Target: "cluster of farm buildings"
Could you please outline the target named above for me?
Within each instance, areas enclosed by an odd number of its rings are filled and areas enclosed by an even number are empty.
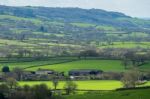
[[[22,73],[21,79],[24,80],[50,80],[54,77],[52,76],[57,76],[59,80],[60,79],[63,79],[61,80],[65,79],[65,75],[64,72],[59,72],[59,73],[53,70],[45,69],[39,69],[36,71],[24,71],[24,73]],[[72,79],[74,79],[79,78],[84,76],[85,77],[90,76],[94,76],[102,74],[103,71],[99,70],[89,69],[80,69],[78,70],[71,70],[68,72],[68,76]],[[14,76],[12,72],[8,72],[10,73],[7,73],[7,76]],[[1,75],[0,78],[1,79],[3,79]]]

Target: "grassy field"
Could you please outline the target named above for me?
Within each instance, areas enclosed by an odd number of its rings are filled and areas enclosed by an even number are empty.
[[[106,93],[102,92],[92,93],[79,94],[67,96],[65,96],[65,99],[149,99],[150,97],[150,93],[149,95],[150,89],[139,89],[137,90],[133,90],[119,91],[105,92]]]
[[[15,16],[7,15],[0,15],[0,19],[8,19],[20,21],[22,20],[26,21],[30,21],[34,23],[35,24],[41,24],[43,22],[37,19],[29,18],[24,18]]]
[[[109,45],[105,43],[103,43],[103,45],[97,47],[102,48],[138,48],[136,47],[145,48],[150,48],[150,42],[142,42],[138,43],[134,42],[113,42],[113,44],[111,45]]]
[[[74,60],[76,60],[76,58],[69,58],[71,59],[65,58],[67,59],[63,58],[65,59],[58,58],[54,59],[56,58],[51,58],[53,59],[43,60],[32,61],[30,62],[31,61],[25,62],[19,62],[15,61],[11,62],[7,61],[6,62],[2,61],[0,61],[0,70],[1,70],[3,66],[9,66],[10,70],[11,70],[16,67],[22,68],[33,67],[35,66],[36,68],[36,66],[40,68],[42,67],[40,66],[47,65],[56,64],[64,62],[68,62]]]
[[[110,71],[121,72],[126,71],[121,63],[121,61],[117,60],[81,60],[77,61],[65,63],[60,64],[48,65],[37,67],[29,68],[25,70],[34,71],[40,68],[45,69],[51,69],[61,72],[65,72],[66,74],[69,70],[78,69],[96,69],[106,71]]]
[[[82,27],[86,28],[89,27],[93,27],[97,25],[86,23],[70,23],[73,25],[78,27]]]
[[[145,65],[140,67],[140,69],[148,71],[150,71],[150,62],[146,64]]]
[[[0,44],[3,45],[12,45],[25,46],[36,46],[34,44],[22,42],[15,40],[10,40],[0,39]]]
[[[115,89],[123,87],[123,86],[122,82],[114,80],[91,80],[89,81],[74,81],[77,85],[77,89],[84,90],[115,90]],[[53,89],[54,87],[52,82],[50,81],[20,81],[19,84],[20,86],[27,85],[31,86],[39,84],[46,84],[48,87]],[[65,85],[65,81],[60,81],[58,85],[57,89],[63,89],[64,85]],[[150,82],[145,83],[147,84],[141,85],[142,86],[150,86]]]
[[[124,72],[128,70],[129,69],[125,69],[121,61],[119,60],[109,60],[93,59],[81,60],[77,60],[77,57],[71,57],[69,58],[52,58],[51,60],[51,58],[47,60],[44,60],[24,62],[12,61],[14,62],[4,61],[0,61],[0,68],[1,70],[3,66],[9,66],[9,67],[11,71],[14,67],[18,67],[23,68],[28,71],[35,71],[39,69],[49,69],[54,70],[60,72],[65,72],[66,76],[68,72],[68,71],[76,69],[94,69],[106,71],[119,72]],[[149,63],[143,65],[139,67],[142,70],[150,70],[150,62],[147,62]]]
[[[120,81],[108,80],[100,80],[98,81],[75,81],[75,82],[77,85],[78,86],[77,89],[84,90],[96,90],[93,92],[87,92],[89,93],[84,92],[80,92],[77,94],[70,95],[64,96],[63,95],[64,99],[149,99],[150,97],[150,93],[149,95],[150,89],[142,89],[132,90],[118,91],[114,91],[115,89],[123,87],[122,83]],[[52,82],[50,81],[25,81],[23,82],[19,82],[19,84],[20,86],[27,85],[31,86],[39,84],[46,84],[49,88],[53,89],[54,88]],[[63,88],[65,84],[65,83],[66,82],[63,81],[59,82],[57,89],[63,89]],[[141,86],[150,86],[150,82],[147,83]],[[104,91],[98,91],[101,90],[106,90],[106,92]]]
[[[75,82],[77,85],[78,86],[77,89],[86,90],[113,90],[119,88],[123,87],[122,86],[122,83],[120,81],[108,80],[102,80],[98,81],[75,81]],[[22,82],[19,82],[20,87],[21,86],[26,85],[30,85],[30,86],[38,84],[44,84],[48,85],[49,88],[54,88],[52,82],[50,81],[26,81]],[[65,81],[60,81],[58,87],[56,88],[60,89],[64,89],[63,88],[65,84]]]
[[[38,50],[43,51],[40,49],[42,49],[42,45],[46,45],[50,47],[58,46],[58,44],[53,42],[49,42],[48,39],[37,39],[31,38],[27,40],[25,40],[22,42],[21,42],[18,40],[12,40],[0,39],[0,47],[2,47],[2,48],[6,46],[15,46],[20,47],[31,50]],[[140,48],[138,47],[143,48],[150,48],[150,42],[139,42],[141,43],[133,42],[112,42],[112,44],[108,44],[107,42],[101,42],[101,44],[99,45],[95,45],[96,47],[100,49],[107,48]],[[60,43],[59,42],[59,46],[62,47],[68,47],[77,48],[81,48],[81,45],[74,44]],[[32,34],[48,35],[52,35],[48,33],[35,32]],[[59,36],[63,36],[65,35],[56,34],[54,35],[61,37]],[[16,31],[19,32],[19,30]],[[41,46],[39,46],[40,44]]]

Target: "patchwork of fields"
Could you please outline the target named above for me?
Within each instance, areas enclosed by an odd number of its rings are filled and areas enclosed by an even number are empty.
[[[129,69],[125,69],[121,61],[119,60],[75,60],[75,61],[57,64],[53,63],[55,64],[49,65],[44,65],[32,67],[28,66],[30,67],[25,69],[25,70],[30,71],[35,71],[39,69],[39,68],[42,69],[49,69],[54,70],[60,72],[64,72],[66,74],[69,72],[67,71],[78,69],[93,69],[102,70],[108,72],[106,71],[111,72],[124,72],[128,70]],[[145,71],[149,70],[150,66],[150,65],[149,61],[148,63],[143,65],[139,67],[142,70],[147,70]],[[130,66],[127,67],[130,68]]]
[[[94,69],[106,71],[119,72],[124,72],[128,70],[129,69],[125,69],[121,61],[122,60],[107,60],[95,59],[79,60],[78,59],[74,57],[75,58],[71,57],[73,58],[68,59],[70,58],[63,59],[63,58],[58,59],[56,58],[57,59],[42,60],[38,61],[24,62],[7,62],[7,61],[5,62],[1,61],[0,64],[0,69],[4,66],[9,66],[9,67],[11,70],[16,67],[22,68],[28,71],[35,71],[39,69],[49,69],[54,70],[60,72],[65,72],[66,75],[68,72],[68,71],[76,69]],[[148,63],[143,65],[139,67],[142,70],[148,70],[150,68],[150,64],[148,61]]]
[[[63,89],[58,93],[53,91],[52,96],[62,94],[63,99],[148,99],[150,96],[150,89],[148,89],[150,85],[150,50],[150,20],[134,18],[127,16],[122,13],[112,12],[108,12],[104,10],[92,9],[86,10],[78,8],[58,8],[34,7],[30,6],[22,7],[9,7],[0,5],[0,85],[5,82],[10,91],[5,90],[6,85],[0,87],[6,92],[2,93],[0,89],[0,99],[2,95],[11,96],[17,96],[17,93],[24,98],[23,93],[26,96],[36,96],[39,98],[39,94],[43,92],[43,97],[40,97],[44,99],[44,94],[51,98],[49,94],[50,90],[45,91],[43,86],[32,88],[28,88],[24,93],[21,87],[25,85],[33,86],[43,84],[47,85],[49,89]],[[80,74],[80,76],[75,77],[74,82],[77,86],[76,94],[64,95],[64,87],[68,78],[69,78],[68,72],[72,70],[79,70],[83,73],[82,69],[88,69],[101,70],[105,73],[98,75],[95,71],[91,70],[84,78],[82,73],[75,72],[76,75]],[[124,84],[127,87],[141,87],[134,90],[117,91],[118,88],[123,88]],[[125,74],[135,66],[139,67],[140,73],[138,70],[127,75]],[[36,71],[40,69],[45,69],[34,73],[31,71]],[[13,85],[16,87],[17,83],[19,87],[13,89]],[[12,70],[16,67],[21,68],[21,69]],[[54,73],[49,70],[53,70],[59,73]],[[58,79],[58,84],[57,88],[53,83],[57,84]],[[72,85],[68,85],[68,87],[75,87]],[[65,56],[71,56],[69,57],[63,57]],[[12,72],[9,72],[9,68]],[[44,71],[48,69],[48,72]],[[137,86],[136,84],[142,84]],[[35,92],[32,92],[34,88]],[[62,98],[54,98],[58,99]],[[70,57],[75,56],[77,57]]]
[[[110,45],[105,45],[105,42],[104,45],[98,47],[103,48],[138,48],[136,47],[145,48],[150,48],[150,42],[138,42],[140,43],[134,42],[114,42]]]
[[[43,45],[54,46],[58,46],[58,44],[57,43],[49,42],[48,43],[48,39],[36,39],[30,38],[29,40],[25,40],[22,42],[21,42],[17,40],[10,40],[0,39],[0,44],[1,44],[0,46],[17,45],[15,46],[26,48],[31,48],[32,51],[34,49],[35,51],[37,47],[38,48],[39,45]],[[138,47],[145,48],[150,48],[150,42],[112,42],[112,44],[107,44],[107,42],[101,42],[101,44],[99,45],[95,45],[99,48],[134,48]],[[69,44],[65,43],[67,44],[63,43],[62,44],[60,43],[59,42],[59,46],[66,47],[81,47],[81,45]],[[42,33],[42,35],[45,35],[45,33]],[[41,47],[42,49],[42,46]]]

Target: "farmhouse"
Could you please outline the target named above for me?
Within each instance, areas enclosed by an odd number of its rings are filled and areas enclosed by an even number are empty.
[[[35,74],[40,75],[50,75],[56,73],[52,70],[44,69],[40,69],[36,71]]]
[[[25,73],[24,71],[23,78],[25,80],[31,80],[36,79],[37,75],[36,76],[35,72],[30,72],[26,71]]]
[[[73,70],[69,71],[69,76],[83,76],[94,75],[98,75],[102,73],[104,71],[99,70],[89,69],[82,69],[80,70]]]
[[[58,75],[58,73],[54,72],[56,71],[45,69],[39,69],[39,70],[32,72],[34,71],[28,71],[24,72],[23,77],[24,80],[51,80],[53,76],[54,75]],[[62,76],[61,75],[61,77],[62,77]]]

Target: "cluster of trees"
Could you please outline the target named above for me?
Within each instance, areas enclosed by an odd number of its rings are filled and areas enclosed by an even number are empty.
[[[60,94],[61,89],[57,91],[58,82],[54,81],[53,80],[53,84],[55,88],[53,89],[47,88],[49,87],[45,84],[36,85],[30,86],[29,85],[19,86],[17,81],[13,78],[8,78],[1,84],[0,85],[0,99],[57,99],[58,96],[59,98],[60,99],[61,99],[61,95],[62,93]],[[64,89],[66,93],[66,95],[69,95],[73,93],[74,94],[77,88],[77,86],[74,82],[69,80],[69,82],[68,80],[64,86]]]
[[[150,54],[149,53],[143,54],[138,54],[137,52],[133,51],[129,51],[125,53],[122,58],[122,63],[124,66],[126,70],[128,68],[126,67],[133,65],[131,66],[138,67],[142,65],[146,64],[146,63],[150,58]]]
[[[144,79],[143,81],[143,73],[141,72],[136,68],[134,68],[134,69],[124,73],[124,74],[121,81],[123,82],[125,88],[131,88],[138,87],[136,86],[142,84],[146,83]]]
[[[2,69],[3,74],[4,72],[2,79],[3,77],[4,82],[5,80],[6,79],[10,77],[10,76],[17,80],[20,81],[22,80],[22,77],[24,73],[24,70],[21,68],[16,68],[18,67],[14,68],[11,72],[8,66],[4,66]],[[10,75],[10,74],[11,74],[12,75]]]
[[[4,84],[0,84],[0,99],[53,99],[52,97],[52,93],[51,89],[48,89],[47,85],[43,84],[37,85],[31,87],[27,85],[25,85],[22,87],[18,86],[17,82],[16,80],[12,78],[8,78]]]
[[[90,57],[102,57],[108,59],[122,59],[125,65],[127,63],[125,62],[132,61],[133,65],[141,65],[145,63],[145,59],[146,60],[150,59],[150,53],[148,49],[138,48],[129,49],[117,48],[106,48],[102,49],[100,48],[96,48],[96,46],[88,46],[86,45],[81,47],[79,46],[69,46],[71,45],[65,46],[61,46],[58,44],[57,44],[54,46],[49,46],[48,44],[42,45],[43,44],[39,44],[33,48],[30,47],[32,46],[26,46],[26,48],[22,48],[17,46],[6,46],[0,49],[0,57],[7,57],[8,59],[12,57],[21,58],[28,57],[39,58],[57,56],[77,56],[80,58],[85,57],[83,58]],[[134,60],[135,62],[137,64],[134,64]],[[144,54],[140,54],[140,52],[142,53]]]
[[[148,51],[143,51],[143,49],[139,50],[141,49],[127,49],[113,48],[97,49],[93,47],[94,48],[90,48],[90,46],[88,50],[88,48],[83,51],[79,52],[78,57],[80,58],[85,57],[83,58],[94,57],[98,57],[108,59],[121,59],[124,63],[125,64],[127,63],[125,62],[132,61],[132,64],[133,66],[138,65],[136,66],[144,64],[146,60],[149,60],[150,58],[150,52]],[[145,52],[143,53],[141,55],[141,52]]]

